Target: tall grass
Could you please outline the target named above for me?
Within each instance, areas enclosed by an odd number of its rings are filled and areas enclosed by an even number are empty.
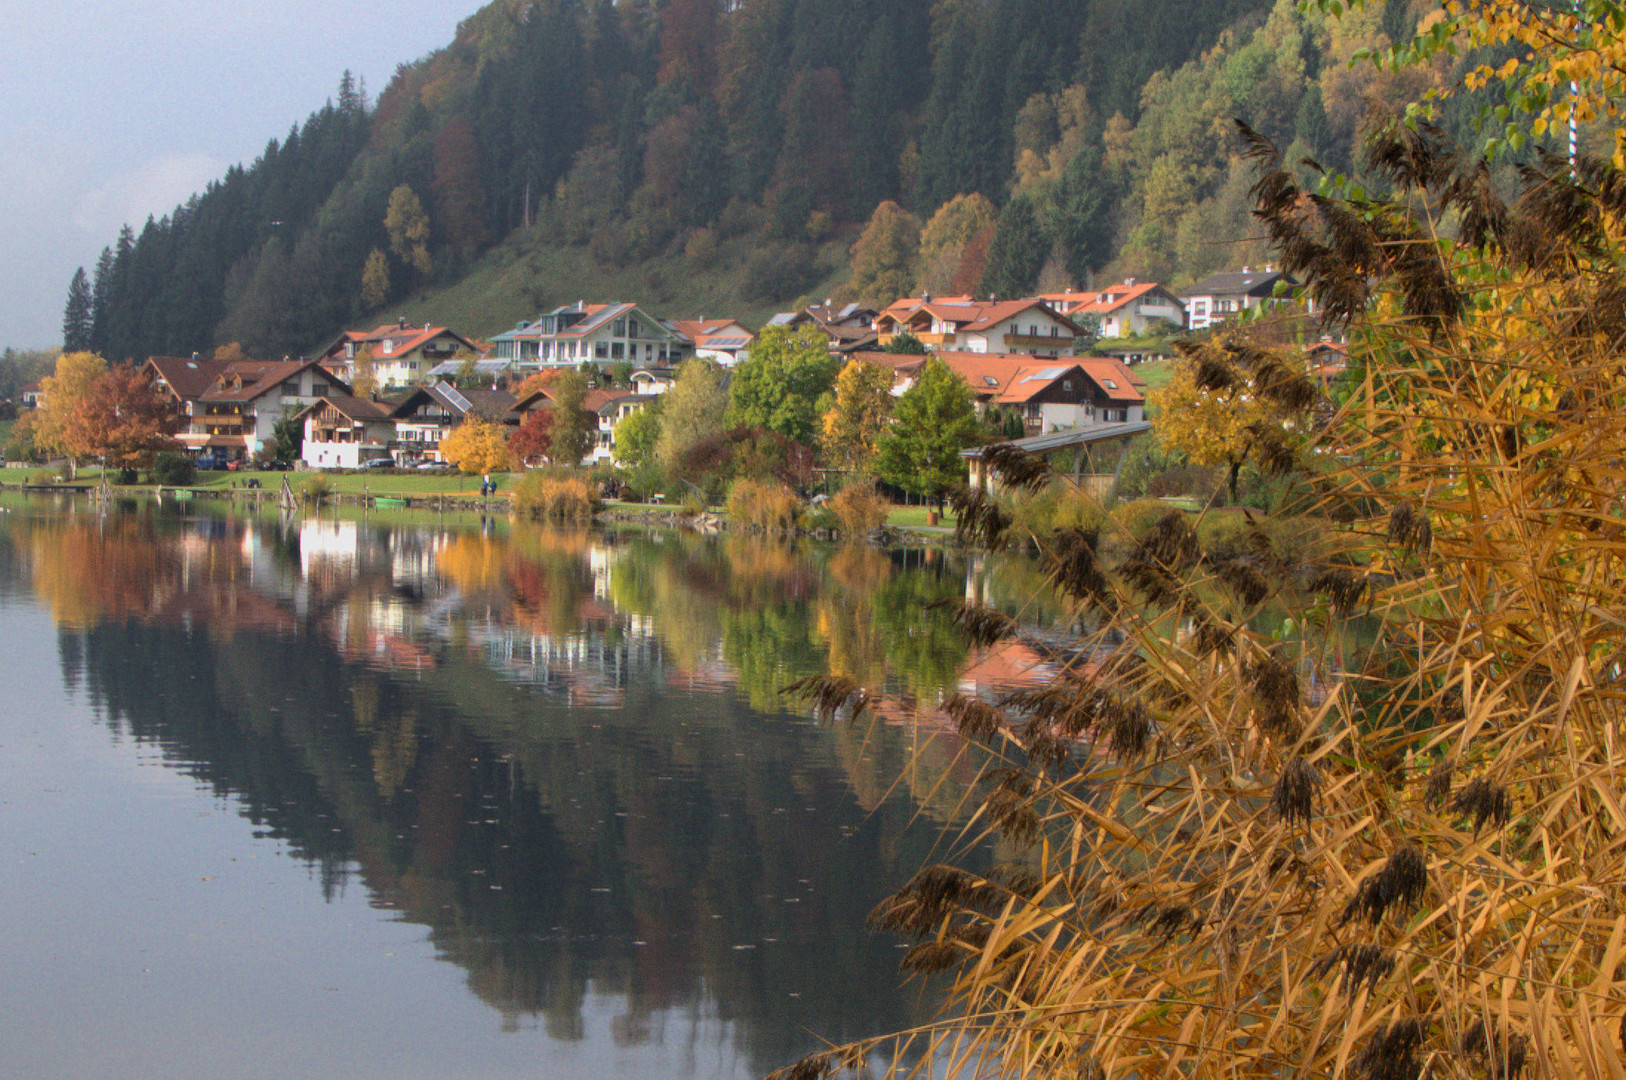
[[[1330,424],[1310,422],[1317,394],[1296,355],[1263,349],[1243,332],[1184,350],[1199,379],[1217,387],[1248,379],[1280,417],[1245,434],[1251,454],[1319,489],[1323,526],[1287,544],[1249,521],[1216,537],[1197,516],[1170,510],[1132,537],[1112,518],[1102,528],[1128,549],[1123,564],[1109,567],[1086,531],[1067,527],[1041,538],[1049,578],[1096,631],[1056,658],[1054,683],[991,700],[956,695],[944,705],[948,724],[998,759],[979,796],[986,825],[1026,856],[987,875],[930,865],[874,911],[875,926],[914,939],[903,969],[948,974],[942,1019],[918,1030],[814,1055],[781,1073],[796,1080],[867,1072],[876,1050],[917,1075],[1071,1078],[1616,1078],[1626,1073],[1626,431],[1626,174],[1596,162],[1532,172],[1524,200],[1508,206],[1422,124],[1378,139],[1370,163],[1403,189],[1393,203],[1311,201],[1275,159],[1259,188],[1262,210],[1288,265],[1337,319],[1352,318],[1358,385]],[[822,712],[863,713],[880,690],[837,676],[794,686]],[[1009,514],[988,499],[963,494],[957,507],[970,535],[997,542],[1010,528]],[[1000,612],[963,605],[956,616],[970,641],[989,645],[1017,631]],[[1011,460],[1006,480],[1035,491],[1050,481],[1041,463]],[[1293,613],[1294,635],[1252,629],[1268,605]],[[1434,231],[1443,218],[1471,232],[1461,244]]]
[[[798,526],[803,508],[802,502],[788,486],[779,483],[740,478],[731,487],[726,505],[729,520],[736,526],[774,532],[792,531]]]
[[[542,469],[534,469],[526,472],[513,492],[512,505],[516,515],[535,521],[560,521],[579,522],[591,520],[602,504],[597,487],[588,477],[566,473],[562,474]]]
[[[883,527],[886,523],[891,510],[891,504],[877,489],[873,483],[854,483],[845,487],[828,501],[830,508],[840,523],[844,534],[850,540],[862,539],[874,530]]]

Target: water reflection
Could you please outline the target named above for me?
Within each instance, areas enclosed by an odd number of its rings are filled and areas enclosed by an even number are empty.
[[[361,884],[375,906],[426,928],[440,955],[466,970],[468,987],[513,1029],[540,1023],[552,1039],[581,1040],[592,1001],[616,999],[615,1044],[639,1046],[675,1012],[728,1033],[753,1072],[780,1066],[824,1039],[845,1040],[920,1021],[918,994],[898,986],[896,942],[864,929],[865,913],[943,843],[942,824],[960,821],[972,764],[929,716],[944,694],[1020,681],[1022,655],[968,653],[932,601],[969,594],[1000,600],[1000,574],[1028,573],[928,552],[892,553],[658,534],[394,525],[352,520],[186,516],[169,512],[9,514],[0,529],[8,589],[25,580],[56,620],[63,671],[115,729],[160,748],[168,763],[234,800],[258,830],[310,862],[324,891]],[[895,704],[873,728],[825,728],[788,713],[777,689],[800,676],[834,669],[888,690]]]

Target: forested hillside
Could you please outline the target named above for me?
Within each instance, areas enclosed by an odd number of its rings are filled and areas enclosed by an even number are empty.
[[[714,271],[721,251],[758,304],[786,303],[831,274],[827,251],[842,252],[879,207],[915,229],[961,194],[950,224],[906,275],[912,284],[991,291],[1086,283],[1097,272],[1181,281],[1249,257],[1246,185],[1228,119],[1239,116],[1293,152],[1345,169],[1364,110],[1417,97],[1428,75],[1388,76],[1346,63],[1361,47],[1386,45],[1415,28],[1414,0],[1387,0],[1336,23],[1278,0],[498,0],[465,21],[448,47],[400,70],[373,103],[346,76],[335,101],[164,218],[123,232],[70,294],[64,338],[114,358],[186,352],[236,340],[257,356],[307,351],[343,325],[456,285],[492,252],[579,250],[608,271],[676,259],[697,277]],[[537,283],[535,298],[576,299],[574,283]],[[509,323],[510,310],[466,331],[487,334]]]

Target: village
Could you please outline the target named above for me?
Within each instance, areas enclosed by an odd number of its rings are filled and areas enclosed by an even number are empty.
[[[1046,294],[1011,300],[925,295],[898,299],[883,310],[826,301],[779,313],[756,331],[729,317],[668,318],[633,303],[578,300],[482,340],[452,327],[396,321],[341,333],[315,357],[270,361],[247,358],[238,350],[150,357],[139,368],[142,380],[168,410],[170,435],[194,469],[235,471],[262,468],[500,472],[542,465],[628,468],[652,448],[625,446],[629,418],[662,403],[691,361],[710,371],[713,391],[726,396],[731,378],[748,368],[753,349],[784,348],[827,356],[828,372],[820,401],[769,400],[768,409],[828,415],[843,394],[835,373],[851,366],[871,389],[902,400],[933,362],[952,374],[982,426],[958,437],[965,477],[974,488],[984,482],[978,445],[1010,439],[1037,453],[1121,443],[1150,430],[1142,363],[1167,360],[1171,338],[1207,334],[1228,318],[1278,303],[1292,283],[1272,265],[1216,274],[1178,295],[1158,284],[1130,279],[1105,289]],[[862,474],[891,410],[882,402],[844,464]],[[757,425],[822,449],[825,465],[839,466],[824,431],[769,423]],[[1322,341],[1307,348],[1306,363],[1324,375],[1338,371],[1342,347]],[[574,441],[558,437],[560,408],[579,413]],[[821,392],[781,381],[767,392],[784,399]],[[900,488],[923,496],[940,495],[942,485],[902,481]],[[21,404],[38,408],[44,396],[38,384],[25,388]]]

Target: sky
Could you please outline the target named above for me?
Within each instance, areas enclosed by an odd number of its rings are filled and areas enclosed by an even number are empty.
[[[78,266],[90,273],[99,254],[126,221],[139,230],[149,214],[161,217],[238,161],[246,163],[334,95],[345,68],[364,78],[370,95],[384,88],[399,63],[413,61],[451,42],[458,23],[481,7],[481,0],[208,0],[3,0],[0,4],[0,35],[10,59],[0,69],[0,347],[39,348],[58,346],[67,287]]]

